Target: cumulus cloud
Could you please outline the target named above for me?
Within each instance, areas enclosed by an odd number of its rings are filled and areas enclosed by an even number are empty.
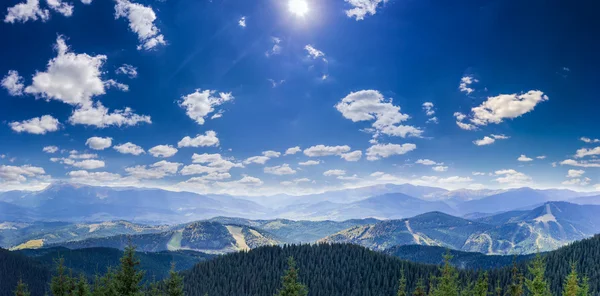
[[[59,121],[55,118],[49,115],[45,115],[40,117],[37,117],[19,122],[13,122],[9,123],[9,125],[13,131],[20,133],[24,132],[27,133],[42,135],[48,132],[53,132],[58,130],[60,125]]]
[[[149,166],[144,165],[140,165],[132,167],[125,168],[125,171],[131,176],[138,179],[160,179],[170,175],[176,174],[179,168],[183,164],[170,162],[164,160],[155,163]]]
[[[576,151],[575,158],[582,158],[587,156],[600,155],[600,147],[596,147],[591,149],[583,148],[579,149]]]
[[[402,155],[416,149],[416,145],[411,143],[410,143],[400,145],[398,144],[377,144],[372,146],[368,148],[366,153],[367,159],[371,161],[389,157],[393,155]]]
[[[600,141],[600,139],[593,139],[586,137],[581,137],[580,140],[586,143],[599,143]]]
[[[569,169],[568,172],[567,177],[570,178],[577,178],[582,176],[585,172],[584,170],[579,170]]]
[[[420,164],[428,166],[436,165],[437,163],[435,161],[428,159],[419,159],[414,163],[419,164]]]
[[[179,105],[186,110],[187,115],[201,125],[205,124],[205,117],[211,113],[215,112],[215,107],[219,106],[226,102],[233,100],[235,98],[229,93],[225,93],[221,92],[215,97],[216,91],[212,90],[203,90],[197,89],[195,92],[182,97]]]
[[[118,70],[114,71],[118,74],[122,74],[127,76],[132,79],[137,77],[138,74],[137,69],[137,68],[131,65],[127,64],[123,64],[123,65],[116,69]]]
[[[548,100],[548,96],[541,91],[537,90],[532,90],[523,94],[502,94],[494,97],[490,97],[484,102],[480,106],[472,108],[472,115],[471,122],[480,126],[492,123],[499,124],[505,119],[513,119],[521,116],[533,110],[538,103]]]
[[[134,114],[131,108],[127,107],[123,110],[114,110],[111,114],[108,108],[104,107],[99,101],[94,104],[75,109],[69,119],[70,124],[74,124],[91,125],[100,128],[104,128],[110,126],[134,126],[140,123],[146,123],[151,124],[152,122],[150,116]]]
[[[479,82],[479,81],[471,76],[465,76],[461,78],[461,80],[459,86],[460,91],[465,93],[470,94],[475,90],[469,86],[471,85],[471,84]]]
[[[367,121],[373,121],[371,130],[374,134],[374,137],[378,137],[381,134],[403,137],[411,136],[420,137],[423,132],[421,129],[411,126],[399,124],[409,119],[409,116],[400,112],[400,107],[393,105],[391,99],[386,100],[380,92],[375,90],[363,90],[356,92],[352,92],[340,101],[335,107],[344,117],[354,122]]]
[[[71,171],[67,174],[73,182],[79,183],[90,184],[102,184],[106,182],[112,182],[120,180],[123,177],[120,175],[115,173],[103,172],[89,172],[85,170],[79,170],[75,171]]]
[[[130,142],[114,146],[113,148],[120,153],[125,154],[139,155],[145,153],[144,149],[141,147]]]
[[[311,59],[316,59],[322,57],[326,56],[325,55],[323,52],[310,45],[311,44],[307,45],[303,48],[308,52],[309,57],[313,58]]]
[[[533,161],[533,159],[528,157],[527,156],[522,154],[517,160],[521,162],[528,162]]]
[[[50,8],[55,11],[63,15],[64,16],[68,17],[72,16],[74,7],[71,3],[64,2],[61,0],[46,0],[47,3]]]
[[[238,25],[241,27],[246,27],[246,17],[244,16],[242,16],[238,22]]]
[[[43,152],[49,153],[51,154],[55,153],[60,149],[56,146],[47,146],[43,148]]]
[[[266,56],[269,57],[273,55],[277,55],[281,53],[282,49],[282,46],[280,45],[281,41],[281,39],[277,37],[271,37],[271,40],[273,44],[272,48],[265,53]]]
[[[315,145],[304,150],[304,154],[307,156],[312,157],[319,157],[326,156],[341,155],[350,151],[351,149],[350,147],[346,145],[340,146],[331,146],[319,145]]]
[[[433,170],[437,172],[444,172],[448,170],[448,167],[446,166],[436,166],[431,168],[433,169]]]
[[[178,148],[187,147],[204,147],[219,146],[219,140],[215,131],[209,130],[204,135],[198,134],[194,139],[188,136],[184,137],[181,141],[178,142]]]
[[[70,165],[87,170],[91,170],[105,167],[105,162],[101,160],[91,159],[87,159],[80,161],[71,163]]]
[[[301,183],[307,183],[313,181],[307,178],[298,178],[290,181],[284,181],[280,182],[280,184],[286,186],[297,185]]]
[[[174,155],[178,152],[178,149],[170,145],[158,145],[154,147],[153,147],[147,151],[153,156],[156,157],[161,157],[166,158],[170,157]]]
[[[579,167],[593,167],[597,168],[600,167],[600,163],[587,161],[579,161],[571,159],[567,159],[559,163],[562,165],[567,165]]]
[[[282,165],[270,167],[265,167],[264,170],[265,173],[277,175],[284,175],[295,174],[296,172],[295,170],[291,168],[288,164],[282,164]]]
[[[192,157],[192,161],[194,164],[185,166],[181,171],[181,175],[207,174],[216,173],[226,173],[230,171],[234,167],[242,168],[244,166],[240,163],[234,163],[228,159],[224,158],[219,154],[198,154],[194,153]]]
[[[17,71],[13,70],[9,70],[8,74],[2,79],[1,84],[8,92],[11,96],[19,96],[23,94],[24,85],[23,78],[24,77],[21,77]]]
[[[26,2],[20,3],[7,9],[8,12],[4,20],[5,23],[12,23],[19,22],[24,23],[30,20],[34,21],[39,19],[44,22],[50,18],[50,12],[46,9],[41,9],[39,4],[39,0],[26,0]]]
[[[512,184],[516,185],[529,183],[533,180],[528,176],[524,174],[513,169],[506,169],[504,170],[499,170],[494,172],[495,175],[499,177],[495,179],[496,182],[506,184]]]
[[[351,152],[342,154],[339,156],[343,159],[347,161],[354,162],[360,160],[362,156],[362,151],[358,150]]]
[[[87,139],[86,144],[86,145],[92,149],[97,150],[103,150],[112,146],[112,138],[108,137],[103,138],[101,137],[92,137]]]
[[[260,164],[265,164],[270,158],[266,156],[252,156],[254,157],[250,157],[243,161],[244,164],[253,164],[251,163]]]
[[[389,0],[345,0],[352,8],[345,11],[347,16],[351,18],[355,18],[356,21],[364,20],[365,16],[369,14],[371,15],[375,15],[377,11],[378,6],[387,2]]]
[[[341,176],[346,174],[346,170],[334,169],[332,170],[328,170],[323,173],[324,176]]]
[[[539,155],[541,156],[537,156],[536,159],[540,159],[541,160],[546,159],[546,156],[544,155]]]
[[[276,151],[268,150],[270,151],[263,151],[262,154],[267,157],[272,158],[276,158],[280,157],[281,153]]]
[[[298,164],[301,166],[308,166],[317,165],[321,163],[319,160],[315,161],[316,160],[309,160],[305,162],[299,162]]]
[[[491,134],[490,136],[486,136],[482,139],[477,140],[473,141],[474,144],[478,146],[481,146],[488,145],[492,144],[497,140],[509,139],[510,137],[503,135],[499,135]]]
[[[586,177],[586,178],[581,179],[579,178],[570,179],[562,182],[563,185],[574,186],[586,186],[590,184],[591,179]]]
[[[157,46],[166,44],[164,37],[154,23],[156,19],[156,15],[153,9],[149,6],[144,6],[140,4],[131,2],[127,0],[116,0],[115,11],[115,19],[123,18],[127,18],[129,22],[129,28],[138,35],[138,39],[141,44],[136,48],[139,50],[149,50],[153,49]]]
[[[477,176],[484,176],[487,174],[483,172],[472,172],[472,175]]]
[[[7,182],[23,182],[27,181],[27,178],[38,177],[44,176],[46,174],[44,169],[40,167],[30,166],[31,165],[18,166],[0,165],[0,179]]]
[[[286,150],[284,155],[293,155],[297,153],[302,151],[300,147],[298,146],[289,148]]]
[[[424,112],[425,110],[425,114],[430,117],[426,122],[427,123],[433,123],[437,124],[438,122],[438,118],[434,116],[435,114],[434,108],[434,104],[430,102],[426,102],[422,105]]]

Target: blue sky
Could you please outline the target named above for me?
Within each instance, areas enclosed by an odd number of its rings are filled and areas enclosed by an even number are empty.
[[[596,190],[600,151],[597,108],[600,21],[593,14],[598,5],[552,1],[463,1],[459,4],[443,1],[383,0],[198,1],[194,0],[138,1],[61,1],[9,0],[0,4],[4,20],[0,25],[3,41],[0,69],[3,88],[0,93],[0,189],[41,188],[56,179],[99,185],[155,186],[173,189],[241,194],[300,193],[381,183],[410,183],[448,188],[565,187],[581,190]]]

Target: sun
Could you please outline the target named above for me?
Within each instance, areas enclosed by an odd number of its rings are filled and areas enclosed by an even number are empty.
[[[304,16],[308,11],[308,5],[306,1],[304,0],[289,0],[288,4],[288,8],[290,12],[298,16]]]

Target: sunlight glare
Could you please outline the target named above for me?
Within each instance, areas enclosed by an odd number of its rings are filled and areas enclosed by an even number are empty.
[[[304,16],[308,11],[308,5],[306,1],[304,0],[289,0],[288,7],[290,12],[298,16]]]

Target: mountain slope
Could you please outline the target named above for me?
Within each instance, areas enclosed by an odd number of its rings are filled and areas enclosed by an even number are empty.
[[[468,201],[457,205],[459,211],[463,214],[478,212],[487,213],[495,213],[507,211],[539,205],[551,200],[551,198],[539,191],[529,188],[520,188],[518,189],[512,190],[486,197],[481,199]]]

